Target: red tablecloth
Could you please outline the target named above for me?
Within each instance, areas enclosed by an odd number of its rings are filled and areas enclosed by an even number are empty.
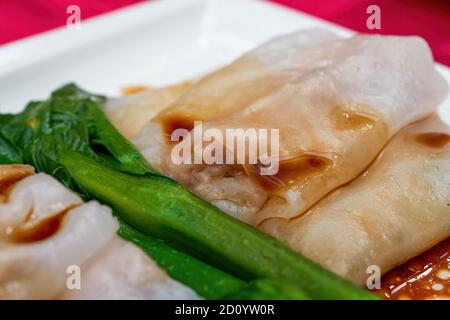
[[[81,20],[120,8],[135,3],[143,1],[141,0],[0,0],[0,44],[6,43],[61,26],[65,25],[68,15],[66,12],[68,6],[73,5],[78,5],[81,10]]]
[[[433,51],[436,60],[450,66],[450,0],[386,0],[382,1],[372,0],[272,0],[275,2],[314,15],[360,32],[403,35],[419,35],[426,39]],[[374,4],[379,6],[381,13],[381,29],[372,31],[367,28],[366,21],[369,15],[366,12],[367,7]]]
[[[399,34],[403,35],[414,34],[420,35],[426,39],[432,48],[437,61],[450,65],[450,1],[446,0],[358,0],[271,0],[295,9],[309,13],[361,32],[374,32],[366,28],[366,9],[369,5],[376,4],[381,8],[381,30],[375,31],[386,34]],[[113,10],[143,0],[0,0],[0,44],[2,44],[34,34],[42,32],[65,24],[67,18],[66,9],[71,4],[79,5],[82,10],[82,19]]]

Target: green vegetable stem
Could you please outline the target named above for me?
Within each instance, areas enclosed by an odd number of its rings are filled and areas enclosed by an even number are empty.
[[[94,197],[109,204],[122,219],[141,232],[164,240],[206,262],[247,280],[253,280],[264,278],[283,280],[304,290],[309,297],[316,299],[375,299],[375,295],[357,287],[284,246],[280,242],[245,224],[223,213],[218,209],[190,193],[175,181],[159,176],[136,176],[116,171],[80,154],[72,152],[61,155],[61,162],[68,170],[73,178]]]
[[[190,287],[201,296],[207,299],[230,299],[253,300],[272,300],[276,299],[287,300],[304,300],[309,298],[303,292],[296,287],[291,286],[282,282],[265,279],[257,280],[249,283],[224,272],[171,247],[160,240],[158,240],[140,233],[124,223],[122,223],[118,232],[123,238],[134,243],[141,248],[162,268],[174,279]]]

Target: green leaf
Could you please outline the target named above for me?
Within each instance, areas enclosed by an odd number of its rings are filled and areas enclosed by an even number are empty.
[[[34,101],[28,104],[23,112],[15,115],[6,114],[0,116],[0,163],[24,163],[33,165],[38,172],[45,172],[54,176],[60,180],[68,187],[78,192],[87,199],[87,194],[79,187],[64,167],[60,165],[60,155],[72,151],[83,154],[117,170],[138,175],[142,175],[148,173],[157,174],[150,166],[134,146],[126,139],[118,131],[109,121],[102,111],[101,106],[106,99],[102,96],[90,94],[73,84],[68,84],[53,92],[50,98],[44,101]]]
[[[174,279],[190,287],[201,296],[207,299],[219,299],[225,296],[230,296],[236,292],[238,292],[245,287],[246,282],[224,272],[188,255],[172,247],[160,240],[142,234],[129,226],[122,220],[118,234],[127,240],[132,242],[141,248],[162,268]]]
[[[20,150],[16,148],[0,133],[0,164],[5,163],[18,163],[16,164],[23,163],[23,161],[22,154]]]

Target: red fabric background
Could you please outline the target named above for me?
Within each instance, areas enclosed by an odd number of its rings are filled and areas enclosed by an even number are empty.
[[[394,34],[401,35],[419,35],[426,39],[430,45],[437,61],[450,65],[450,0],[351,0],[272,0],[274,2],[314,15],[360,32],[369,33]],[[379,5],[381,13],[381,29],[372,31],[366,27],[366,22],[368,15],[365,11],[369,5]]]
[[[446,0],[271,0],[274,2],[309,13],[361,32],[374,32],[366,28],[366,8],[373,3],[381,7],[381,30],[376,32],[387,34],[399,34],[403,35],[414,34],[420,35],[428,41],[433,50],[436,59],[441,62],[450,65],[450,1]],[[72,4],[78,4],[82,10],[81,14],[84,19],[128,5],[142,1],[143,0],[0,0],[0,44],[10,42],[27,36],[46,31],[65,24],[67,18],[66,7]]]
[[[135,3],[143,1],[141,0],[0,0],[0,45],[9,42],[65,25],[68,16],[66,12],[67,7],[71,5],[78,5],[81,9],[81,20],[123,7]]]

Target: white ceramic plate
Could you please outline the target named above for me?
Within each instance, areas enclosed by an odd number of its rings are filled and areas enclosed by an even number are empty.
[[[140,84],[163,85],[198,76],[230,61],[247,50],[274,36],[295,30],[315,26],[328,28],[344,36],[350,36],[353,32],[316,18],[263,1],[251,0],[156,0],[145,2],[82,22],[80,29],[61,28],[20,41],[0,47],[0,112],[19,112],[29,100],[46,98],[52,90],[68,82],[74,82],[90,91],[110,95],[118,95],[121,88],[127,85]],[[440,109],[441,114],[450,124],[450,97]],[[450,82],[450,69],[439,65],[440,70]]]

